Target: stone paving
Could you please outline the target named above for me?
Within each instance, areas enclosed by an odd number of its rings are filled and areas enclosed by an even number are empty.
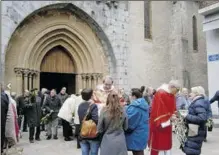
[[[49,140],[49,141],[45,139],[45,132],[42,133],[41,137],[42,141],[33,143],[34,144],[30,144],[28,140],[28,133],[23,133],[23,137],[20,141],[18,146],[22,148],[23,148],[23,154],[21,155],[79,155],[81,154],[80,150],[76,148],[76,141],[66,142],[62,139],[61,131],[59,131],[60,135],[58,140]],[[219,141],[219,129],[217,128],[218,129],[214,129],[214,131],[210,133],[208,133],[208,142],[203,144],[202,154],[200,155],[219,155],[219,145],[218,147]],[[174,139],[173,146],[172,155],[184,155],[181,150],[178,149],[178,142],[175,137]],[[149,151],[145,149],[145,155],[149,155]],[[130,151],[129,155],[133,154]]]

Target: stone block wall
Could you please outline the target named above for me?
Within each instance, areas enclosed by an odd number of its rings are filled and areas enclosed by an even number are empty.
[[[15,30],[18,25],[29,15],[34,11],[38,9],[52,4],[61,3],[71,3],[73,4],[85,12],[93,18],[103,30],[109,40],[112,49],[109,49],[107,56],[110,64],[114,64],[117,68],[113,68],[113,65],[110,65],[110,72],[113,76],[115,80],[116,85],[121,87],[125,86],[123,82],[128,80],[127,73],[127,63],[125,63],[128,51],[127,31],[129,19],[129,14],[127,10],[127,2],[119,2],[116,8],[111,4],[107,5],[103,2],[98,3],[95,1],[36,1],[32,2],[28,1],[6,1],[1,4],[3,9],[1,14],[3,23],[2,26],[2,41],[1,45],[2,49],[1,58],[1,78],[4,78],[4,72],[6,49],[8,45],[11,36]],[[101,41],[104,43],[106,41]],[[112,58],[115,57],[115,60]],[[96,32],[97,34],[100,32]]]

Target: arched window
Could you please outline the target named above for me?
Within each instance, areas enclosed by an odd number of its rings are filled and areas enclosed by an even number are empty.
[[[149,1],[144,1],[144,35],[145,39],[150,39],[152,38],[151,31],[151,2]]]
[[[198,48],[198,41],[197,28],[197,21],[196,16],[193,16],[192,19],[193,35],[193,50],[196,50],[197,52]]]

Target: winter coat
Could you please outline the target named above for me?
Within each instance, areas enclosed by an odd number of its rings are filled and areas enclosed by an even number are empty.
[[[178,94],[176,97],[176,106],[177,110],[182,110],[186,109],[187,106],[188,108],[188,103],[185,97],[181,95]]]
[[[212,112],[211,104],[209,100],[207,99],[209,98],[205,98],[205,105],[206,103],[208,107],[207,112],[207,117],[208,119],[213,117]]]
[[[124,130],[126,130],[128,126],[127,115],[126,117],[125,111],[124,111],[120,120],[120,124],[116,127],[115,125],[115,121],[112,121],[109,115],[109,112],[106,111],[105,108],[103,108],[100,113],[100,117],[98,123],[98,133],[102,135],[103,136],[102,139],[100,149],[100,155],[127,155],[127,149],[126,145],[125,138]],[[121,111],[123,111],[122,109]]]
[[[42,116],[41,105],[41,97],[37,96],[36,97],[36,101],[33,103],[25,104],[24,108],[25,106],[25,109],[27,118],[27,122],[29,127],[33,127],[40,126],[41,116]]]
[[[5,138],[5,133],[6,123],[7,115],[9,107],[9,99],[7,95],[8,94],[6,94],[3,92],[1,92],[1,147],[3,147],[4,142]],[[0,149],[4,150],[2,148]]]
[[[188,155],[199,155],[201,154],[201,150],[202,144],[205,138],[205,135],[207,131],[206,129],[206,125],[205,125],[208,118],[207,117],[207,111],[209,107],[209,105],[205,103],[205,101],[204,97],[199,96],[194,99],[189,107],[188,112],[188,114],[185,119],[187,123],[188,124],[192,124],[199,125],[199,127],[197,135],[192,137],[187,137],[183,151]]]
[[[63,94],[59,93],[58,96],[61,101],[62,105],[63,105],[66,100],[69,96],[67,93]]]
[[[128,150],[132,150],[139,151],[143,150],[146,148],[148,139],[149,131],[149,108],[148,104],[143,97],[130,102],[132,103],[127,107],[126,111],[128,118],[128,130],[126,133],[126,142]]]
[[[76,97],[72,96],[66,100],[62,106],[58,114],[58,118],[59,117],[65,120],[70,123],[72,122],[73,114],[75,110],[75,98]]]
[[[52,112],[50,111],[53,110],[52,114],[50,115],[51,121],[56,119],[57,118],[59,117],[57,116],[62,105],[60,98],[56,95],[52,97],[51,96],[47,96],[44,107],[45,107],[47,113],[48,113]]]
[[[76,100],[75,98],[75,106],[74,119],[74,124],[80,124],[78,113],[78,108],[81,103],[85,101],[83,100],[81,94],[80,96],[77,96]]]
[[[9,102],[7,115],[5,131],[5,137],[6,137],[8,141],[10,146],[12,146],[16,144],[17,142],[17,135],[19,130],[18,125],[17,119],[16,102],[11,98],[10,94],[11,93],[7,91],[7,92],[5,91],[6,95],[7,94]]]
[[[89,106],[90,106],[89,114],[87,116],[86,120],[90,120],[90,119],[94,121],[96,124],[97,126],[98,122],[98,108],[96,104],[89,105],[91,104],[89,101],[85,101],[81,103],[78,108],[78,114],[80,122],[80,127],[82,124],[83,120],[85,117],[88,111]],[[96,140],[96,141],[100,139],[97,137],[95,138],[89,139],[91,140]],[[89,140],[86,138],[84,138],[80,137],[80,140],[86,140],[84,139]]]
[[[219,106],[219,89],[210,101],[210,103],[216,102],[217,100],[218,104],[218,108]]]

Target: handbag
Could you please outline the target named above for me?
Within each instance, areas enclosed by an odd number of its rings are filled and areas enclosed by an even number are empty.
[[[91,110],[91,105],[93,104],[90,104],[86,114],[82,122],[80,134],[81,139],[82,138],[86,138],[90,139],[98,137],[97,136],[97,126],[95,122],[91,119],[87,120],[87,118]]]

